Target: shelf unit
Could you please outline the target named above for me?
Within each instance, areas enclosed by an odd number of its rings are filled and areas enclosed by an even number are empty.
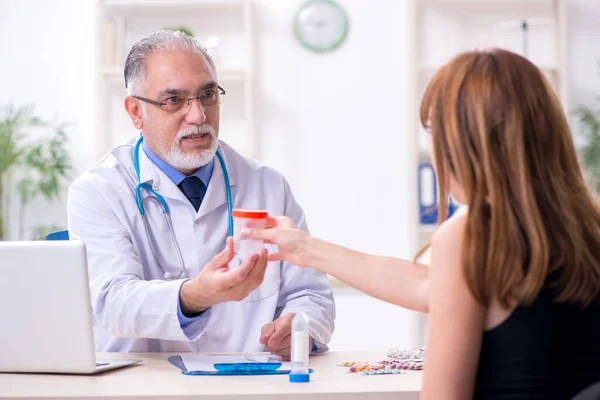
[[[526,56],[545,73],[560,99],[564,109],[568,111],[567,80],[567,25],[566,0],[409,0],[408,55],[407,65],[408,73],[409,109],[405,129],[411,140],[411,162],[413,166],[412,185],[415,189],[411,202],[415,217],[411,224],[413,234],[411,246],[415,253],[430,239],[437,226],[420,223],[418,212],[419,164],[431,162],[430,136],[421,128],[419,118],[419,106],[427,84],[439,68],[460,52],[491,47],[500,47]],[[426,318],[422,317],[416,334],[420,345],[424,343]],[[522,21],[527,21],[527,35],[523,36]],[[433,187],[429,187],[428,197],[432,197]],[[427,253],[422,261],[427,263],[429,258]]]
[[[418,164],[431,161],[431,152],[428,134],[420,127],[418,107],[427,84],[437,70],[454,56],[463,51],[492,47],[500,47],[522,54],[524,49],[520,22],[524,20],[528,22],[527,57],[543,71],[549,79],[560,99],[564,108],[568,111],[567,70],[566,5],[564,0],[410,0],[409,10],[410,32],[409,39],[408,82],[410,99],[409,104],[410,109],[406,129],[412,139],[412,163],[415,167],[413,187],[418,188]],[[415,239],[412,247],[416,250],[428,241],[436,227],[428,224],[421,224],[415,217],[414,226]],[[415,189],[414,209],[418,210],[418,193]]]
[[[123,107],[123,100],[126,95],[124,84],[124,61],[131,46],[141,38],[159,29],[185,27],[192,31],[193,36],[204,44],[208,41],[218,41],[218,46],[212,46],[208,48],[217,65],[217,77],[219,84],[225,88],[226,93],[221,102],[220,137],[245,155],[258,158],[258,149],[254,125],[254,86],[255,32],[252,0],[96,0],[97,18],[97,46],[96,123],[96,147],[98,157],[137,133]]]

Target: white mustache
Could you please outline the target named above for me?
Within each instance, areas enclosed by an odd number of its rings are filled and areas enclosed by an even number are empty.
[[[215,131],[212,126],[207,124],[203,124],[198,126],[190,126],[178,132],[176,138],[177,143],[180,143],[183,138],[195,134],[210,134],[213,139],[216,135]]]

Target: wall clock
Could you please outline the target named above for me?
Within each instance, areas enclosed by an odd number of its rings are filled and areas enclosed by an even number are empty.
[[[294,23],[294,33],[299,42],[305,47],[313,51],[321,53],[331,51],[339,47],[346,38],[348,30],[348,19],[346,14],[342,8],[333,0],[309,0],[302,5],[295,16]]]

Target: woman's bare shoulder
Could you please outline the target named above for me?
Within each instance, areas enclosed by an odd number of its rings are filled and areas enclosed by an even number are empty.
[[[440,247],[444,248],[449,247],[456,248],[454,247],[461,244],[464,234],[468,217],[466,213],[461,213],[450,218],[440,225],[433,236],[432,241],[432,247]]]

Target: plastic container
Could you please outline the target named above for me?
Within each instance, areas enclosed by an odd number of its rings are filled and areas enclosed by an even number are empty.
[[[289,376],[289,381],[295,383],[306,382],[310,382],[309,363],[309,323],[308,318],[305,313],[301,312],[296,314],[292,321],[292,325],[291,360],[291,370]]]
[[[264,244],[262,240],[245,239],[241,239],[242,228],[257,229],[264,229],[269,212],[262,210],[232,209],[232,214],[234,225],[234,250],[242,262],[251,254],[260,252],[263,248]]]

